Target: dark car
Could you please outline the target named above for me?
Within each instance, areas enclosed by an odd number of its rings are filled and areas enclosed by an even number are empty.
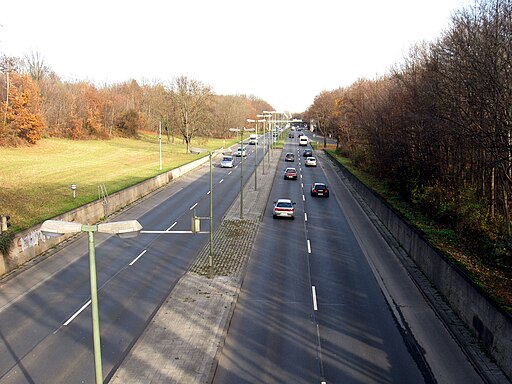
[[[289,137],[290,138],[294,138],[294,133],[293,132],[289,132],[288,138]]]
[[[297,172],[295,168],[289,167],[290,168],[286,168],[284,172],[284,179],[297,179]]]
[[[329,197],[329,190],[326,184],[317,182],[315,183],[314,183],[311,189],[311,196],[324,197]]]
[[[305,149],[303,152],[302,156],[305,157],[312,157],[313,155],[312,150],[310,149]]]
[[[295,158],[294,154],[292,153],[286,153],[285,157],[285,161],[290,162],[294,162]]]

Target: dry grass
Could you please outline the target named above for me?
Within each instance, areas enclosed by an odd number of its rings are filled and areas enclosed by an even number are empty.
[[[151,134],[144,134],[140,140],[118,138],[102,141],[76,141],[60,139],[43,139],[34,146],[18,148],[0,148],[0,213],[10,215],[12,224],[11,231],[16,232],[30,227],[40,222],[98,198],[98,185],[105,184],[108,192],[112,193],[164,172],[180,166],[201,156],[196,154],[186,154],[185,147],[178,138],[175,143],[167,144],[164,139],[162,146],[163,170],[159,171],[159,151],[158,138]],[[192,145],[213,150],[233,143],[218,139],[197,139]],[[71,184],[77,184],[77,198],[72,197]]]

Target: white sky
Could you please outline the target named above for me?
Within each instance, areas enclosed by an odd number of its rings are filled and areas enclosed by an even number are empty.
[[[123,82],[132,79],[142,82],[169,81],[176,76],[185,75],[209,85],[219,94],[245,94],[260,97],[280,111],[303,112],[320,92],[350,85],[360,78],[372,78],[388,73],[392,65],[402,62],[413,43],[436,40],[449,27],[451,13],[469,4],[469,0],[299,0],[151,0],[141,1],[123,0],[20,0],[4,2],[0,9],[0,54],[21,57],[37,51],[52,70],[64,80],[88,80],[98,84]]]

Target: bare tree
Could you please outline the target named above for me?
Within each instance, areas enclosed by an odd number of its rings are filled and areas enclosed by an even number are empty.
[[[208,121],[211,116],[211,103],[213,95],[210,87],[196,80],[190,79],[185,76],[181,76],[174,79],[172,85],[172,109],[173,107],[172,119],[178,130],[181,134],[186,145],[186,152],[190,153],[190,145],[193,137],[197,134],[205,130]]]
[[[29,54],[25,55],[25,68],[30,77],[37,82],[41,81],[43,78],[51,72],[48,66],[47,66],[43,57],[39,52],[34,51]]]

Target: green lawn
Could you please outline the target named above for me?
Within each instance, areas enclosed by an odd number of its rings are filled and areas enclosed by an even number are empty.
[[[94,200],[98,198],[98,186],[104,183],[109,194],[122,189],[206,155],[186,154],[185,147],[180,138],[176,138],[174,143],[167,144],[165,137],[162,144],[162,171],[159,170],[159,144],[157,135],[143,134],[140,140],[117,138],[109,140],[76,141],[61,139],[43,139],[32,147],[9,148],[0,148],[0,214],[10,214],[12,226],[9,232],[16,232],[30,227],[47,219]],[[192,146],[212,150],[232,145],[236,140],[208,139],[198,138],[192,141]],[[72,197],[71,184],[77,184],[76,199]]]

